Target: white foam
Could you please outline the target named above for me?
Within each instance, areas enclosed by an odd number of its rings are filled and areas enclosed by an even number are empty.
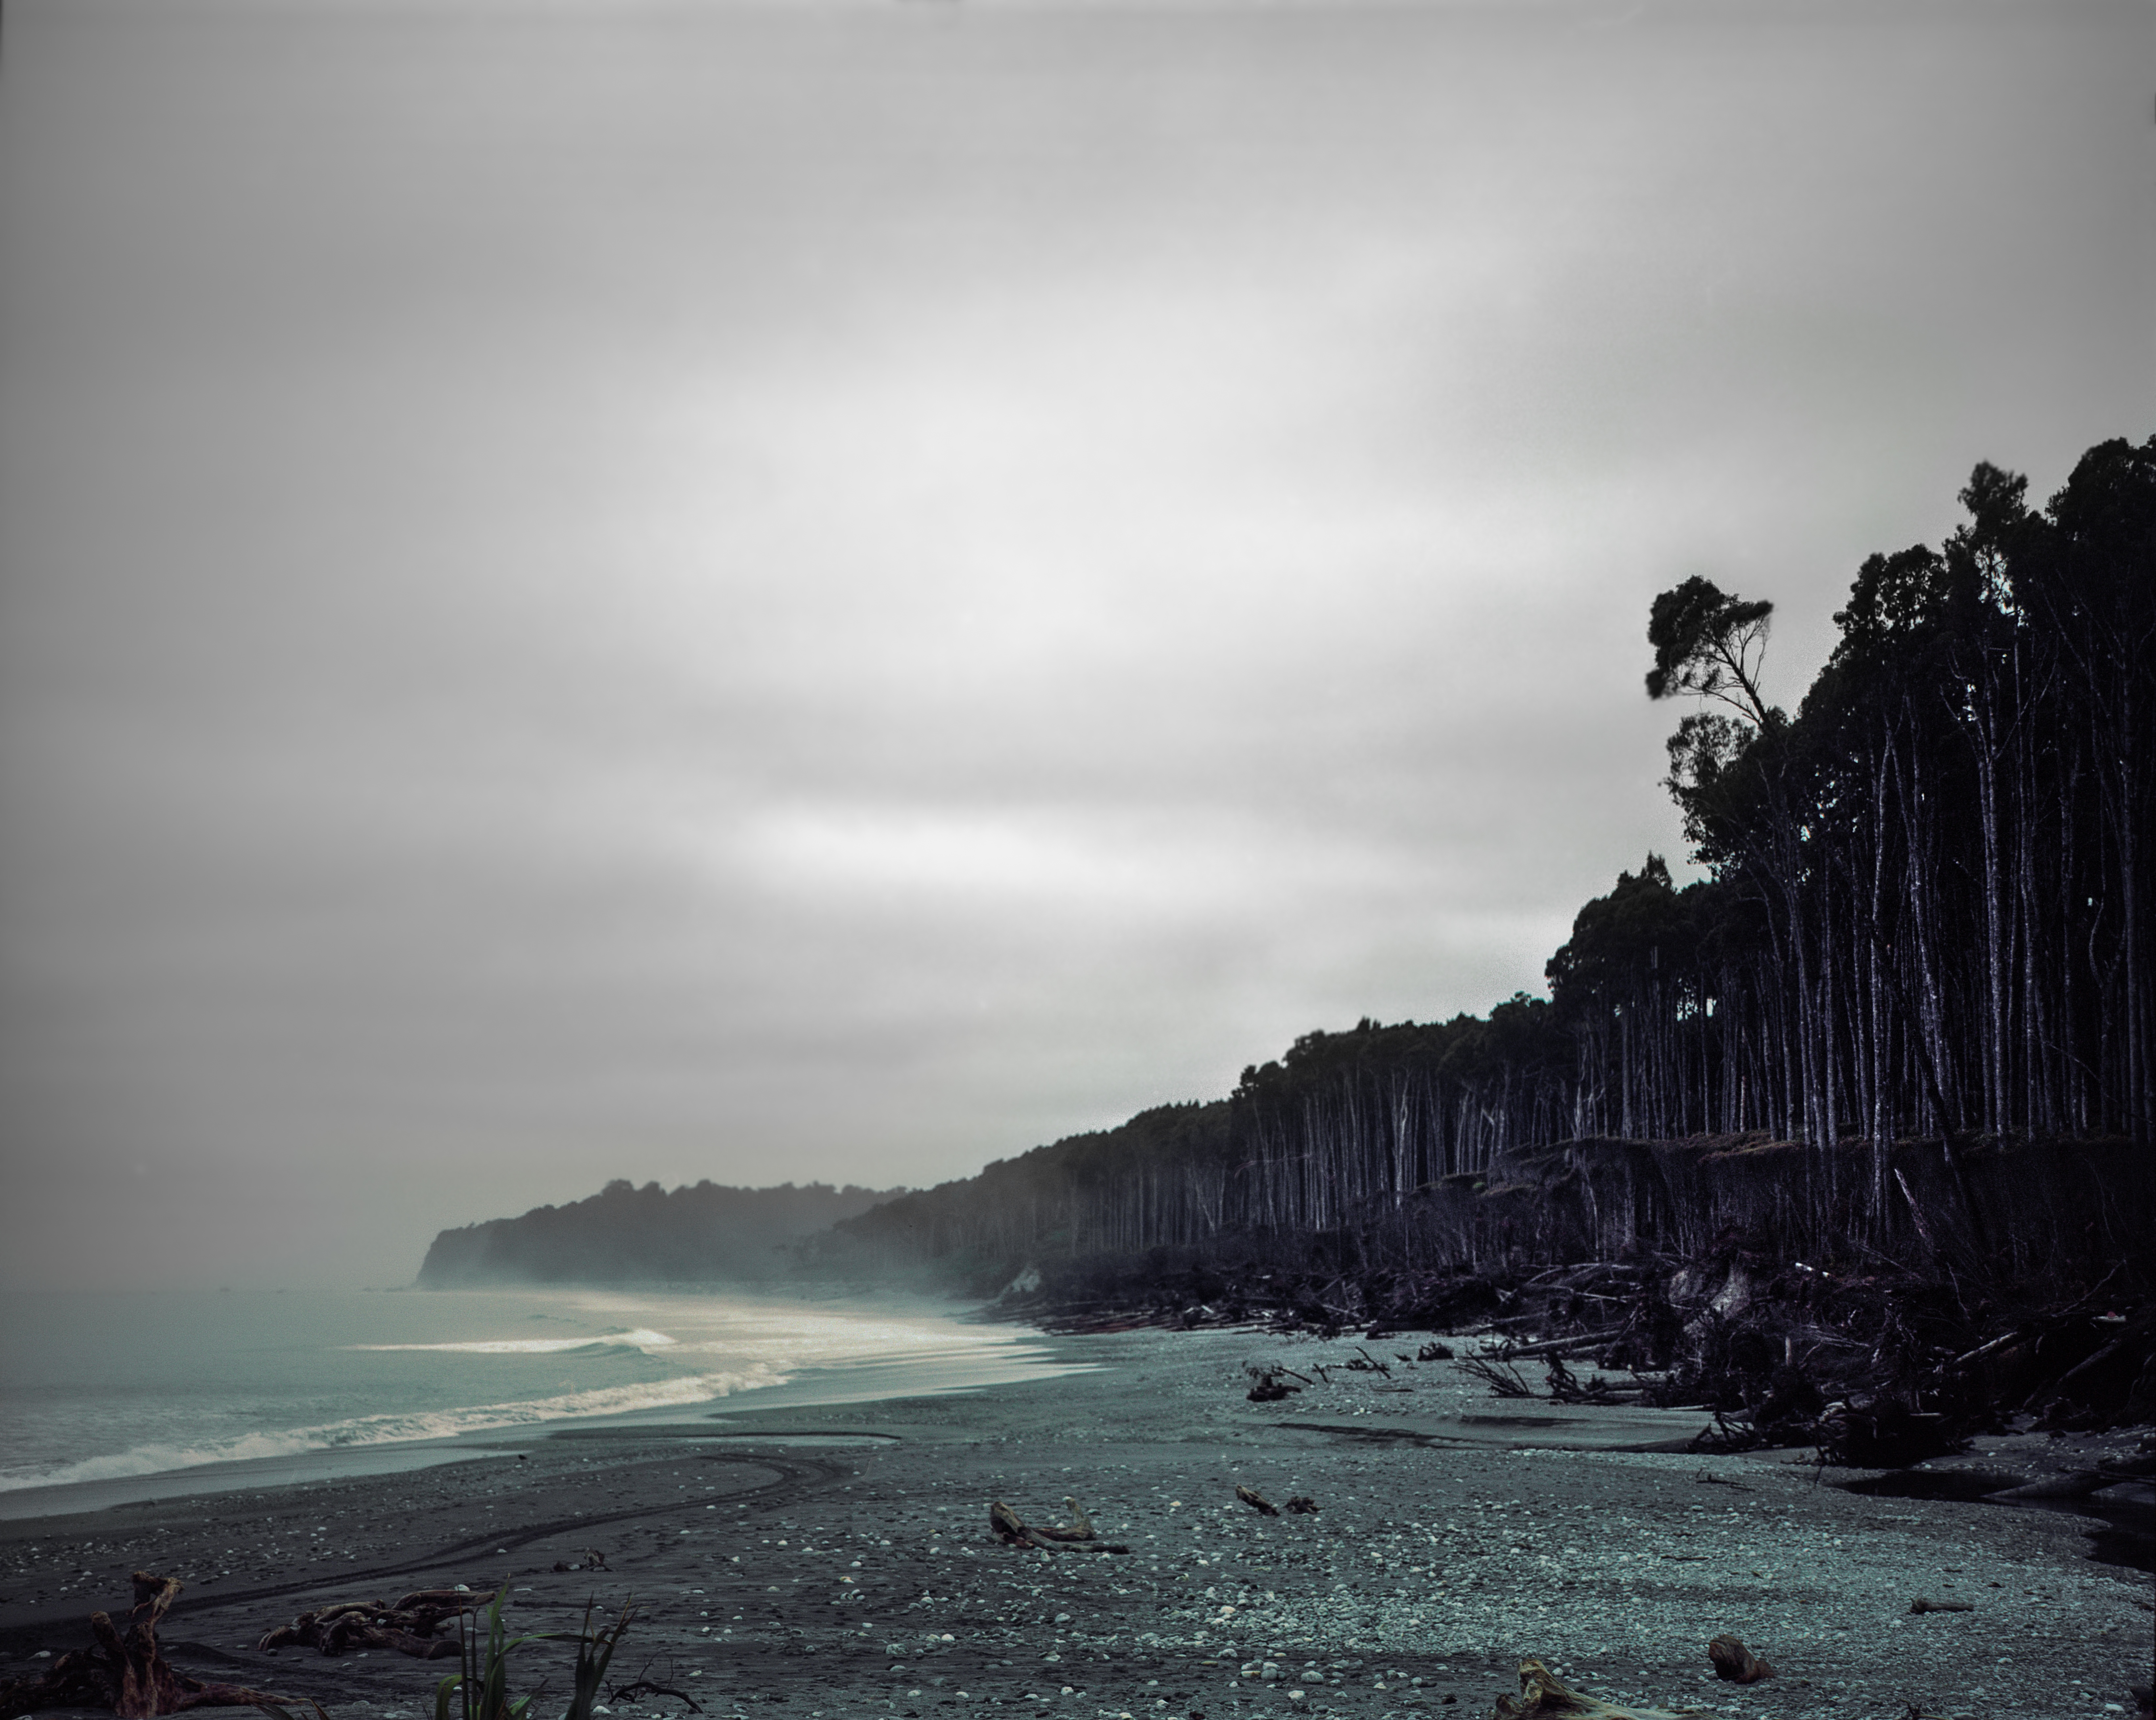
[[[393,1305],[340,1296],[278,1310],[284,1347],[261,1347],[254,1303],[212,1304],[206,1321],[187,1329],[206,1386],[170,1406],[137,1391],[120,1421],[97,1390],[63,1391],[33,1406],[0,1403],[0,1497],[80,1481],[122,1488],[145,1478],[252,1461],[304,1466],[313,1454],[350,1452],[349,1464],[387,1461],[380,1448],[572,1418],[658,1413],[662,1418],[730,1394],[783,1385],[819,1401],[954,1389],[1032,1374],[1045,1360],[1020,1343],[1015,1329],[962,1324],[942,1303],[850,1303],[696,1291],[581,1290],[444,1291]],[[310,1352],[304,1334],[327,1321],[325,1348]],[[599,1385],[601,1379],[629,1373],[675,1376]]]
[[[150,1442],[122,1452],[61,1464],[0,1471],[0,1492],[157,1474],[211,1464],[298,1455],[311,1451],[443,1438],[490,1429],[595,1415],[611,1415],[712,1401],[737,1392],[786,1384],[793,1374],[758,1363],[741,1371],[680,1377],[668,1381],[591,1389],[547,1398],[429,1412],[357,1417],[316,1427],[255,1434],[195,1447]]]

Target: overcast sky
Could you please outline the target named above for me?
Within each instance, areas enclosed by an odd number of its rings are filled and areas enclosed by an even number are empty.
[[[1306,1029],[1473,1010],[1529,989],[1583,901],[1681,836],[1656,783],[1677,711],[1643,696],[1648,602],[1690,572],[1778,603],[1771,691],[1794,705],[1831,642],[1830,617],[1864,553],[1941,535],[1975,460],[2022,469],[2046,495],[2090,442],[2156,429],[2156,8],[2093,5],[814,4],[13,3],[0,65],[0,1116],[8,1217],[0,1283],[407,1281],[435,1229],[637,1181],[932,1183],[1163,1100],[1216,1096]]]

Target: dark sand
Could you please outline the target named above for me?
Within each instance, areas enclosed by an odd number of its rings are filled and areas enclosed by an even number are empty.
[[[634,1596],[640,1610],[609,1682],[645,1676],[685,1692],[706,1712],[942,1717],[973,1709],[1056,1717],[1485,1714],[1524,1654],[1541,1656],[1594,1694],[1755,1716],[2102,1716],[2148,1673],[2154,1609],[2146,1574],[2091,1563],[2077,1516],[1847,1495],[1784,1453],[1720,1459],[1640,1449],[1696,1431],[1700,1413],[1587,1410],[1496,1402],[1443,1363],[1350,1375],[1276,1405],[1245,1401],[1246,1359],[1343,1359],[1355,1347],[1233,1333],[1145,1333],[1066,1341],[1111,1369],[952,1397],[763,1411],[738,1407],[663,1428],[570,1429],[493,1441],[489,1457],[413,1472],[206,1495],[0,1525],[0,1680],[87,1641],[86,1614],[126,1608],[130,1570],[179,1575],[187,1585],[163,1635],[182,1669],[321,1701],[339,1720],[424,1720],[444,1666],[384,1651],[338,1657],[250,1646],[265,1629],[321,1604],[462,1583],[481,1593],[507,1581],[518,1629],[557,1630]],[[991,1498],[1051,1522],[1072,1493],[1130,1553],[1013,1552],[988,1535]],[[2019,1436],[1964,1459],[2035,1472],[2079,1466],[2132,1441]],[[1704,1646],[1733,1631],[1781,1671],[1744,1691],[1713,1681]],[[521,1690],[545,1681],[532,1720],[554,1720],[566,1696],[567,1651],[543,1644],[519,1651]],[[1265,1519],[1235,1501],[1238,1481],[1270,1496],[1314,1495],[1319,1515]],[[662,1697],[606,1704],[619,1720],[687,1712]],[[1974,1610],[1910,1615],[1916,1596],[1969,1601]],[[598,1548],[607,1569],[556,1573]]]

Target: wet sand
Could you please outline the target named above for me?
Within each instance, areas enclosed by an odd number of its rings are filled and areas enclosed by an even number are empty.
[[[318,1604],[463,1583],[483,1594],[506,1582],[518,1630],[573,1627],[588,1601],[639,1608],[608,1683],[644,1678],[682,1692],[705,1714],[955,1716],[972,1708],[1053,1717],[1483,1714],[1531,1654],[1598,1696],[1759,1717],[2101,1715],[2148,1675],[2156,1615],[2147,1575],[2087,1561],[2083,1519],[2062,1512],[1851,1496],[1785,1452],[1708,1459],[1663,1449],[1702,1425],[1699,1412],[1572,1409],[1495,1400],[1448,1366],[1388,1360],[1393,1376],[1346,1373],[1277,1404],[1246,1402],[1246,1361],[1344,1361],[1358,1347],[1232,1332],[1140,1332],[1060,1341],[1105,1368],[965,1395],[757,1409],[746,1399],[672,1425],[521,1430],[471,1461],[408,1472],[188,1497],[0,1525],[0,1680],[87,1641],[86,1614],[126,1608],[130,1570],[177,1575],[187,1584],[162,1634],[180,1668],[321,1702],[340,1720],[424,1720],[444,1666],[392,1652],[255,1651],[263,1631]],[[988,1535],[987,1505],[1001,1497],[1032,1521],[1058,1521],[1069,1493],[1127,1553],[1014,1552]],[[2057,1442],[2024,1435],[1970,1457],[2028,1472],[2082,1466],[2130,1438]],[[1779,1675],[1742,1691],[1712,1677],[1705,1644],[1724,1630],[1743,1637]],[[521,1691],[545,1681],[533,1717],[550,1720],[566,1697],[567,1650],[546,1643],[520,1650]],[[1235,1499],[1238,1482],[1271,1497],[1312,1495],[1318,1514],[1265,1518]],[[608,1701],[618,1720],[688,1712],[681,1700]],[[1912,1615],[1917,1595],[1974,1608]]]

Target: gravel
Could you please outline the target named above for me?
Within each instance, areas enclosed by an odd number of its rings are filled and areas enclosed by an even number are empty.
[[[0,1678],[31,1670],[28,1655],[80,1646],[90,1605],[124,1606],[128,1569],[172,1569],[192,1585],[166,1634],[178,1664],[322,1699],[341,1720],[422,1720],[441,1668],[382,1653],[336,1660],[243,1646],[305,1605],[441,1583],[509,1584],[519,1628],[558,1628],[634,1593],[645,1609],[614,1667],[686,1691],[708,1712],[933,1717],[966,1712],[1081,1717],[1485,1714],[1528,1655],[1602,1698],[1756,1717],[2092,1716],[2130,1710],[2127,1682],[2148,1676],[2155,1614],[2147,1575],[2088,1561],[2083,1519],[2066,1512],[1852,1496],[1790,1452],[1716,1458],[1639,1448],[1689,1436],[1702,1412],[1576,1409],[1493,1399],[1447,1364],[1398,1361],[1399,1346],[1369,1345],[1392,1373],[1339,1372],[1358,1344],[1221,1332],[1124,1333],[1058,1341],[1101,1370],[970,1395],[762,1412],[736,1407],[691,1425],[526,1442],[507,1461],[6,1525],[0,1553]],[[1059,1521],[1068,1493],[1129,1553],[1014,1552],[988,1535],[987,1507],[1001,1497],[1032,1521]],[[2021,1436],[1989,1442],[1969,1460],[2030,1473],[2084,1467],[2132,1440]],[[1779,1676],[1743,1690],[1713,1679],[1705,1645],[1722,1631],[1739,1635]],[[1286,1363],[1314,1382],[1281,1404],[1245,1402],[1247,1363]],[[557,1713],[566,1654],[552,1644],[525,1651],[526,1676],[553,1680],[533,1714]],[[1312,1495],[1317,1514],[1265,1518],[1235,1499],[1239,1482],[1275,1500]],[[280,1570],[284,1553],[327,1523],[336,1557]],[[607,1705],[615,1717],[685,1713],[665,1697]],[[598,1547],[607,1569],[554,1572]],[[1974,1608],[1912,1615],[1918,1595]]]

